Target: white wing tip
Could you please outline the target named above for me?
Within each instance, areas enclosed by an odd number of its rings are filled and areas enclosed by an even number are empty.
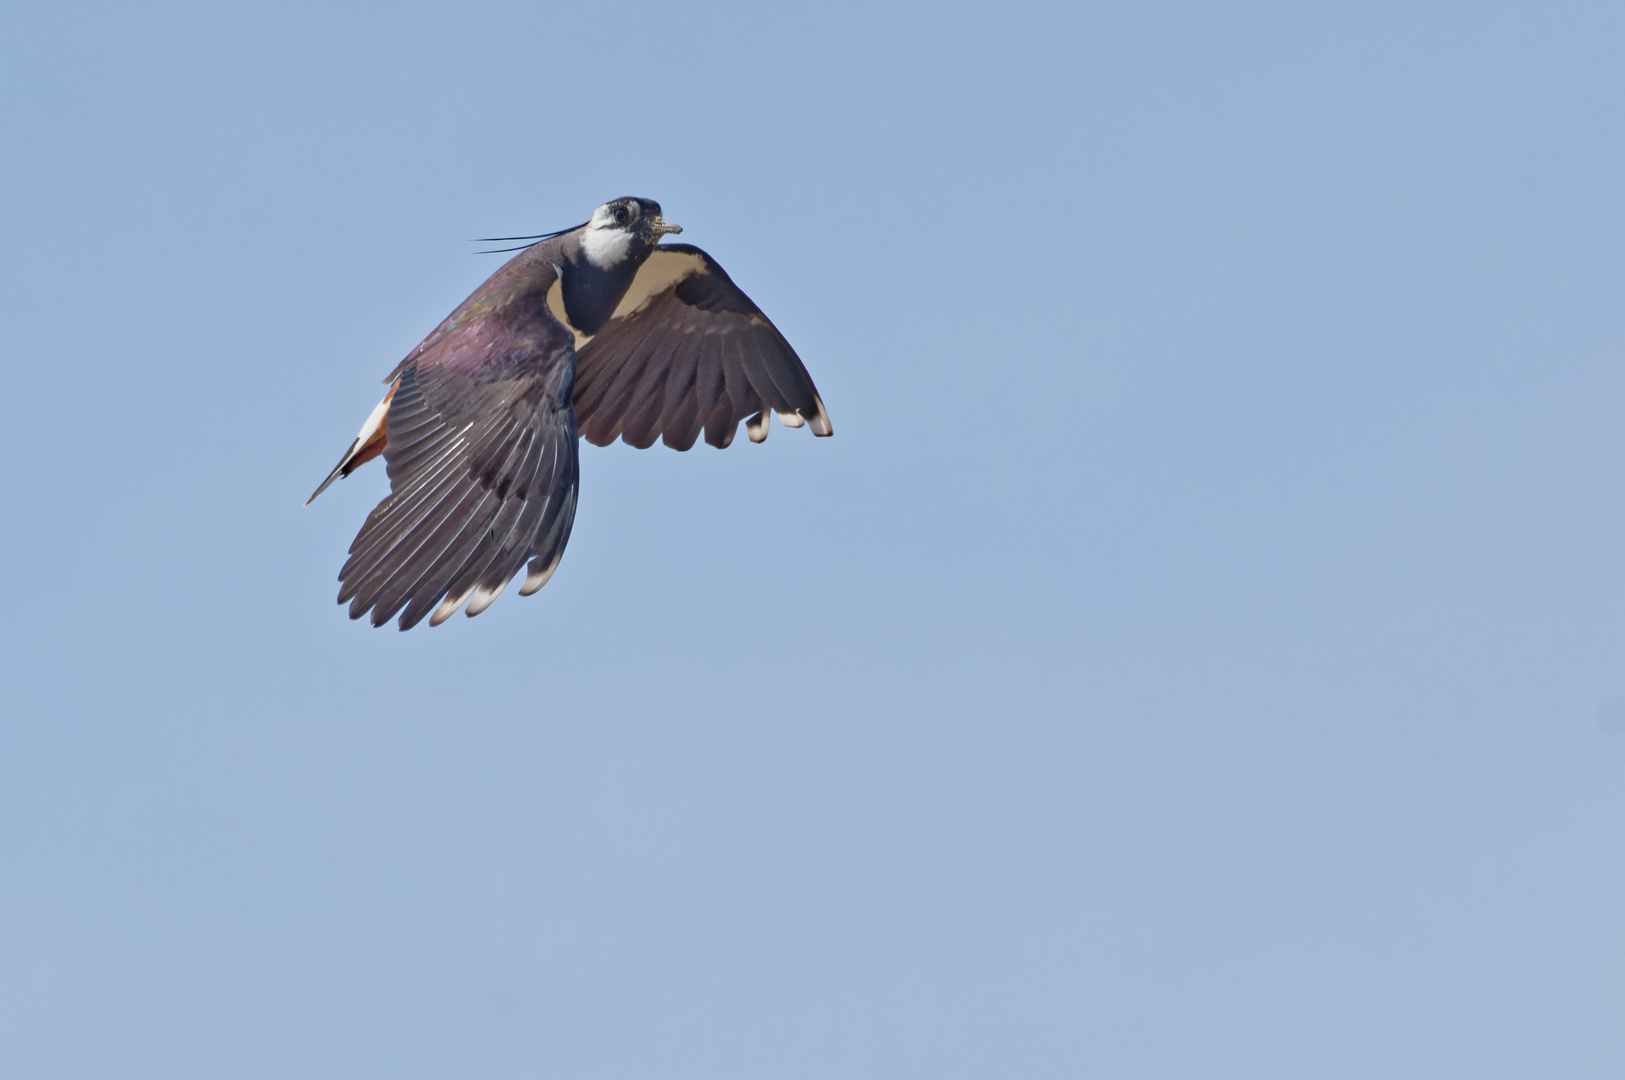
[[[833,427],[821,399],[815,393],[816,415],[808,419],[813,435],[820,437],[827,437],[833,435]]]
[[[562,556],[562,551],[555,555],[547,566],[539,569],[533,567],[519,591],[520,596],[529,596],[545,586],[556,570]]]
[[[431,616],[429,621],[431,627],[438,626],[451,617],[474,590],[471,588],[458,594],[448,596],[440,603]]]
[[[473,617],[483,612],[503,592],[507,585],[508,581],[504,581],[492,588],[481,587],[476,590],[465,611],[468,617]]]

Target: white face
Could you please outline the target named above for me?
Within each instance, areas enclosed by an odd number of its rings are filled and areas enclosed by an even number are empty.
[[[628,257],[641,211],[637,203],[630,200],[619,200],[600,206],[594,213],[583,234],[583,249],[588,261],[602,270],[618,264]]]
[[[589,227],[594,229],[622,227],[635,227],[641,215],[642,209],[635,199],[619,199],[602,205],[596,209],[589,223]]]

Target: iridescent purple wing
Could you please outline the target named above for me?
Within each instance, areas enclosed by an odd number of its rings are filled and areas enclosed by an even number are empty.
[[[395,370],[399,383],[388,408],[385,458],[392,492],[372,511],[352,544],[341,575],[340,603],[349,602],[352,619],[370,612],[375,627],[399,613],[403,631],[432,613],[431,626],[445,620],[466,600],[470,616],[484,610],[528,560],[531,571],[520,593],[533,593],[552,575],[570,535],[578,489],[577,432],[571,405],[575,371],[573,335],[548,312],[545,295],[554,278],[531,269],[529,277],[499,271]]]

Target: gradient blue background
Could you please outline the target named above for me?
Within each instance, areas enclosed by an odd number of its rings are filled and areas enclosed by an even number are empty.
[[[0,1074],[13,1078],[848,1077],[1619,1077],[1625,1063],[1625,179],[1625,17],[1618,5],[1517,4],[731,5],[11,5],[0,41],[0,313],[4,318],[0,783]],[[830,441],[789,430],[723,452],[584,448],[581,512],[562,569],[542,594],[409,635],[350,623],[332,600],[348,540],[387,485],[376,465],[301,508],[382,391],[377,380],[499,262],[464,239],[567,227],[619,194],[652,196],[768,310],[813,371],[837,427]]]

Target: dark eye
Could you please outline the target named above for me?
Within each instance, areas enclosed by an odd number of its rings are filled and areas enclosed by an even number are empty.
[[[625,224],[631,219],[631,212],[629,208],[623,205],[616,208],[613,212],[612,218],[616,224]]]

